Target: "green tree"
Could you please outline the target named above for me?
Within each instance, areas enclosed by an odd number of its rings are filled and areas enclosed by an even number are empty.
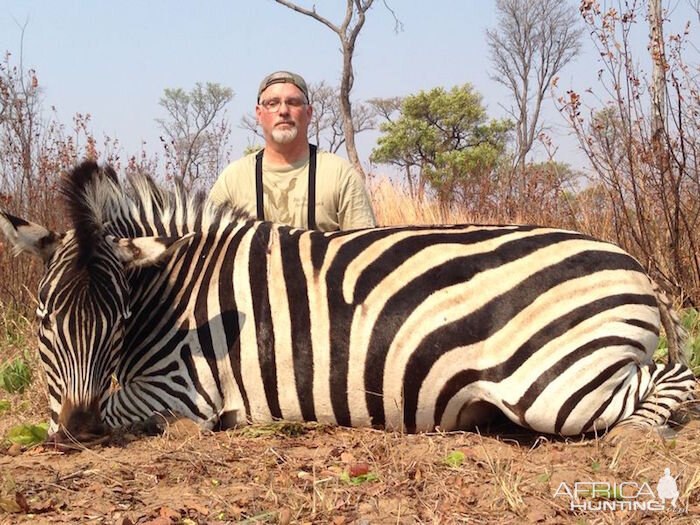
[[[454,87],[448,91],[441,87],[406,97],[400,107],[400,116],[380,125],[381,135],[371,157],[373,162],[396,165],[404,171],[412,197],[422,201],[427,189],[431,189],[444,207],[464,201],[465,189],[483,183],[503,157],[512,123],[506,120],[489,120],[480,95],[470,84]]]

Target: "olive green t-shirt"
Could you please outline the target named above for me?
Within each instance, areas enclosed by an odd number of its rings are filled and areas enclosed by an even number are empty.
[[[367,191],[362,179],[347,161],[332,153],[317,151],[315,212],[317,229],[324,231],[344,230],[375,227],[375,219]],[[308,228],[308,176],[309,156],[292,165],[272,168],[267,164],[263,154],[263,199],[265,220],[301,228]],[[255,154],[250,154],[230,164],[221,174],[211,190],[210,199],[218,204],[226,203],[245,210],[255,217],[257,213],[256,207]]]

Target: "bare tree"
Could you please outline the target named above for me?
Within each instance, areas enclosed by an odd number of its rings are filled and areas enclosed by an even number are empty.
[[[313,107],[312,121],[310,122],[309,133],[315,140],[316,144],[321,145],[322,133],[327,132],[327,141],[329,151],[336,153],[341,146],[346,142],[343,123],[342,109],[335,89],[321,81],[320,83],[310,88],[310,102]]]
[[[632,39],[635,28],[644,32],[647,28],[637,26],[645,18],[645,5],[640,2],[621,3],[603,10],[597,2],[587,1],[581,3],[581,11],[599,55],[601,92],[607,94],[602,107],[586,105],[579,93],[571,90],[559,100],[593,168],[592,175],[606,192],[612,212],[615,241],[638,258],[653,277],[687,305],[700,305],[700,151],[700,96],[700,85],[695,67],[688,64],[686,54],[693,51],[689,24],[683,33],[670,35],[661,46],[662,30],[652,31],[649,49],[653,62],[663,64],[665,79],[660,82],[653,72],[651,83],[639,65]],[[663,19],[650,5],[646,18],[652,28]]]
[[[161,139],[164,145],[167,164],[166,169],[170,166],[186,185],[190,188],[217,176],[226,162],[226,150],[231,127],[225,117],[225,106],[233,98],[233,91],[216,83],[197,84],[189,93],[180,88],[174,89],[165,89],[164,95],[158,103],[167,111],[168,119],[156,119],[165,134]]]
[[[251,112],[243,115],[240,121],[239,128],[246,130],[252,133],[256,137],[260,138],[264,140],[264,135],[260,127],[255,114]],[[246,150],[259,150],[261,147],[256,146],[253,138],[252,142],[249,138],[249,142]]]
[[[63,230],[66,226],[62,208],[56,197],[57,184],[62,174],[81,158],[101,158],[114,162],[115,158],[105,151],[116,147],[116,140],[105,138],[103,153],[97,151],[97,142],[90,131],[90,115],[74,114],[72,128],[59,123],[55,109],[47,113],[43,105],[40,76],[35,70],[24,66],[23,44],[25,26],[20,26],[23,36],[17,56],[7,51],[0,61],[0,208],[16,215],[26,217],[55,229]],[[36,260],[27,261],[15,258],[0,240],[0,310],[9,303],[25,315],[29,315],[35,303],[31,293],[43,272],[43,266]]]
[[[276,0],[276,2],[288,8],[317,20],[337,34],[340,40],[343,57],[343,64],[339,95],[343,121],[346,150],[350,161],[364,179],[365,175],[355,146],[355,126],[350,98],[350,94],[354,83],[354,74],[352,62],[357,38],[365,22],[367,12],[375,0],[346,0],[346,11],[343,21],[338,25],[317,13],[315,6],[310,9],[305,8],[287,0]],[[396,28],[401,26],[395,16]],[[385,6],[393,13],[384,1]]]
[[[387,98],[374,98],[367,101],[369,105],[373,108],[375,114],[388,122],[392,122],[398,112],[400,112],[403,101],[403,97],[391,97]]]
[[[310,126],[310,132],[320,146],[323,142],[328,151],[335,153],[346,143],[347,134],[338,92],[338,88],[327,85],[323,80],[320,83],[310,86],[310,102],[314,109]],[[352,108],[352,121],[355,134],[374,128],[375,124],[374,118],[375,114],[371,106],[360,102],[354,102]]]
[[[308,133],[311,140],[328,151],[335,153],[346,143],[346,137],[344,121],[337,88],[329,85],[322,81],[315,84],[309,84],[309,102],[313,108],[312,118],[309,127]],[[355,134],[374,128],[376,114],[373,105],[357,102],[352,105],[352,118]],[[249,131],[258,137],[265,139],[254,114],[248,113],[241,118],[241,128]],[[248,151],[257,151],[251,143]]]
[[[666,114],[665,102],[666,90],[666,70],[667,66],[663,32],[663,17],[661,0],[649,0],[648,18],[650,27],[650,40],[648,48],[650,52],[653,65],[651,87],[650,85],[651,105],[652,145],[656,159],[662,172],[667,171],[669,162],[667,151],[663,144],[665,128],[664,118]]]
[[[41,114],[41,91],[39,87],[36,72],[32,69],[24,70],[24,38],[27,22],[20,27],[20,41],[19,66],[13,66],[10,61],[11,55],[8,51],[0,68],[0,145],[3,152],[3,179],[11,172],[16,186],[12,193],[23,195],[31,191],[31,187],[35,181],[37,144],[42,129]]]
[[[526,157],[532,148],[535,140],[543,130],[539,123],[542,101],[553,78],[580,51],[580,39],[582,34],[576,10],[573,6],[560,0],[497,0],[496,5],[498,16],[497,27],[486,32],[493,70],[492,79],[504,85],[513,94],[514,106],[507,111],[516,123],[516,149],[514,163],[518,171],[523,175]],[[521,187],[525,182],[520,180]]]

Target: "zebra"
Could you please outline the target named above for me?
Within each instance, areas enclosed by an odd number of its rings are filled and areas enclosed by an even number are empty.
[[[488,412],[499,411],[516,424],[539,433],[567,436],[605,432],[615,426],[662,427],[681,404],[692,397],[697,380],[683,361],[682,330],[666,299],[636,260],[616,246],[573,231],[527,225],[477,225],[409,226],[325,233],[258,221],[235,209],[219,207],[179,185],[166,191],[146,175],[132,176],[128,187],[122,187],[114,170],[86,160],[61,180],[60,189],[73,228],[61,234],[1,211],[0,227],[17,252],[27,252],[45,261],[45,271],[38,290],[39,352],[47,378],[51,434],[58,440],[77,436],[82,440],[94,439],[114,429],[169,412],[191,419],[205,429],[228,428],[255,422],[298,420],[408,432],[467,429],[482,425]],[[662,321],[672,346],[667,365],[653,362]]]

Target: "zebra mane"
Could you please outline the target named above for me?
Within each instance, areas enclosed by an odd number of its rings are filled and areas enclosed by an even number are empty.
[[[76,263],[79,268],[87,266],[93,255],[103,231],[103,222],[101,218],[101,210],[98,203],[102,199],[97,196],[98,192],[103,194],[108,187],[114,191],[118,188],[118,182],[116,174],[110,166],[100,169],[96,162],[87,160],[82,163],[60,179],[58,189],[65,202],[67,212],[75,232],[75,237],[78,244],[78,252]]]
[[[107,234],[117,237],[164,236],[169,237],[206,231],[215,225],[231,223],[251,218],[249,214],[240,209],[217,205],[206,199],[204,193],[188,191],[180,181],[176,181],[172,189],[166,189],[158,185],[150,176],[143,174],[134,175],[128,178],[129,188],[123,188],[120,184],[115,171],[109,166],[100,167],[95,161],[84,161],[61,179],[59,190],[65,202],[78,244],[78,265],[83,268],[91,259],[99,240]]]

